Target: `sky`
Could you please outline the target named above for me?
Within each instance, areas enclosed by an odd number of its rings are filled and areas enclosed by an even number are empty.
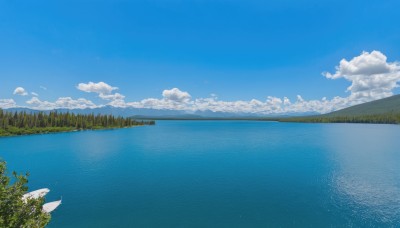
[[[392,0],[385,1],[281,0],[264,1],[212,0],[138,0],[134,1],[78,0],[59,1],[39,0],[34,1],[0,0],[0,108],[27,107],[38,109],[71,108],[92,108],[106,106],[185,110],[189,112],[200,110],[258,113],[318,112],[323,113],[400,93],[398,83],[400,79],[400,1]]]

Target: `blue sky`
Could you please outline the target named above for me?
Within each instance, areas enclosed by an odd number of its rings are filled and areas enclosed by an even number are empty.
[[[387,64],[400,60],[400,1],[315,1],[311,0],[299,1],[220,1],[216,0],[180,1],[93,1],[22,1],[0,0],[0,99],[13,99],[18,106],[30,106],[26,103],[33,95],[21,96],[12,93],[19,86],[30,93],[35,91],[41,101],[55,102],[59,97],[83,98],[98,104],[107,104],[106,100],[99,98],[99,93],[94,92],[88,93],[76,88],[79,83],[102,82],[118,88],[115,92],[123,94],[126,102],[135,102],[150,98],[163,99],[162,92],[174,88],[189,93],[192,99],[209,97],[215,93],[221,101],[234,102],[240,100],[248,101],[255,99],[264,102],[269,95],[283,100],[285,96],[294,102],[299,94],[306,100],[332,99],[336,96],[347,98],[351,92],[345,90],[354,82],[344,76],[332,81],[320,73],[327,71],[333,74],[341,59],[351,60],[365,51],[371,53],[375,49],[387,57]],[[381,98],[383,94],[371,95],[368,99]],[[399,88],[391,88],[392,93],[398,94]]]

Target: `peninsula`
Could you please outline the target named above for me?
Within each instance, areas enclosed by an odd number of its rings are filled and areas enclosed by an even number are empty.
[[[131,118],[117,117],[112,115],[76,114],[67,112],[65,113],[61,113],[54,111],[48,113],[42,112],[8,112],[0,109],[0,136],[26,135],[59,132],[64,132],[82,130],[91,130],[106,129],[121,128],[145,125],[154,125],[156,122],[151,120],[147,121],[144,120],[138,121]]]

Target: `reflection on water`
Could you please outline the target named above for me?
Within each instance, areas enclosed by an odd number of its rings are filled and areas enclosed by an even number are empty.
[[[330,147],[332,151],[333,159],[337,166],[332,175],[333,200],[338,207],[344,210],[351,210],[352,216],[361,216],[366,225],[383,224],[391,225],[398,224],[400,220],[400,174],[398,171],[398,165],[399,155],[398,151],[399,145],[396,140],[398,130],[398,126],[358,125],[348,125],[344,128],[327,128],[327,132],[330,137]]]
[[[347,207],[351,206],[354,213],[360,214],[366,219],[373,218],[379,221],[375,222],[394,223],[399,220],[400,212],[400,189],[391,183],[380,183],[374,180],[363,179],[359,177],[343,174],[336,177],[336,188],[340,197],[342,197],[343,204]],[[339,206],[342,202],[338,202]],[[349,203],[353,201],[353,205]]]

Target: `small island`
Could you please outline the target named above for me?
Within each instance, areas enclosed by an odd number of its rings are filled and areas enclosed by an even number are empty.
[[[39,134],[61,132],[65,132],[85,130],[92,130],[107,129],[122,128],[146,125],[154,125],[156,122],[151,120],[147,121],[144,120],[138,121],[132,118],[116,117],[112,115],[92,114],[76,114],[68,112],[64,113],[55,111],[45,112],[8,112],[0,109],[0,136],[28,135],[33,134]]]

